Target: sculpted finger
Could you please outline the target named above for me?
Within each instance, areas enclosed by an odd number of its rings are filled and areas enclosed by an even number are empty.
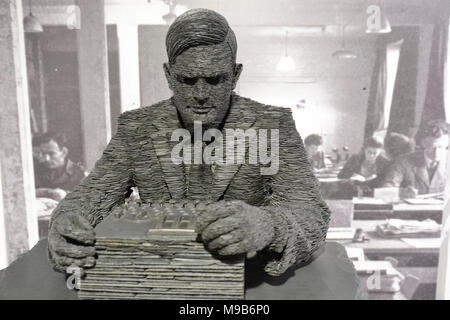
[[[73,264],[74,260],[74,259],[68,257],[60,256],[57,255],[53,257],[56,264],[62,271],[66,272],[67,268]]]
[[[60,236],[55,236],[54,240],[48,244],[53,252],[60,256],[68,257],[73,258],[83,258],[95,255],[95,248],[92,246],[88,246],[76,245],[69,243],[63,238]]]
[[[217,253],[224,256],[231,255],[241,254],[246,252],[246,245],[244,241],[242,241],[240,242],[231,244],[219,250]]]
[[[76,216],[78,220],[78,224],[87,231],[89,231],[93,230],[93,228],[92,226],[86,218],[82,216],[78,215],[76,215]]]
[[[242,242],[245,236],[243,231],[241,229],[237,229],[231,232],[220,236],[207,244],[209,249],[214,251],[239,242]]]
[[[225,218],[216,220],[210,224],[203,230],[201,234],[202,238],[206,243],[220,236],[228,233],[240,227],[241,223],[237,217],[234,216],[230,216]]]
[[[210,206],[207,210],[200,212],[197,218],[195,229],[196,233],[202,233],[205,228],[210,224],[215,221],[222,218],[226,218],[234,213],[230,210],[227,210],[224,208],[216,206]]]
[[[79,267],[82,268],[90,268],[94,266],[96,262],[96,261],[94,257],[91,256],[86,258],[80,259],[74,259],[74,264]]]
[[[95,240],[95,233],[92,227],[90,227],[90,231],[83,226],[80,226],[80,224],[73,220],[66,217],[62,217],[62,219],[55,222],[55,227],[58,233],[67,238],[86,244],[94,244]]]

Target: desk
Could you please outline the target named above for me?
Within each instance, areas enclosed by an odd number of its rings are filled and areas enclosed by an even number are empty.
[[[353,198],[354,206],[354,212],[353,214],[354,220],[370,220],[393,219],[391,218],[402,219],[417,220],[432,219],[439,223],[441,223],[444,205],[414,205],[405,203],[389,204],[363,203],[364,199]]]
[[[395,268],[404,275],[410,274],[419,278],[421,282],[412,299],[434,299],[435,295],[437,275],[437,269],[439,257],[439,247],[423,248],[417,248],[407,243],[400,239],[390,239],[379,236],[375,231],[376,225],[383,223],[385,220],[356,220],[351,223],[353,228],[362,228],[370,240],[362,243],[355,243],[350,240],[342,240],[336,241],[346,247],[357,248],[362,248],[367,259],[370,260],[384,260],[388,257],[394,257],[399,263]],[[400,293],[393,294],[387,293],[369,293],[370,299],[404,299]],[[368,277],[360,276],[362,282],[366,281]]]
[[[351,226],[356,229],[361,228],[370,240],[362,243],[355,243],[350,240],[340,241],[336,241],[338,242],[346,247],[358,248],[362,248],[365,254],[369,260],[383,260],[387,257],[393,257],[399,261],[399,267],[403,266],[412,267],[437,267],[437,264],[439,256],[439,247],[425,248],[417,248],[397,238],[384,238],[378,235],[375,230],[377,225],[383,223],[385,220],[354,220]]]
[[[265,275],[260,276],[258,271],[247,271],[247,267],[251,267],[252,263],[246,263],[246,299],[273,299],[277,300],[302,299],[361,299],[367,297],[351,262],[342,246],[334,242],[329,242],[314,254],[314,259],[309,263],[296,269],[289,270],[280,277],[272,277]],[[43,239],[34,248],[25,254],[0,273],[0,299],[19,299],[70,300],[78,299],[75,291],[67,289],[64,275],[52,270],[47,258],[47,240]]]

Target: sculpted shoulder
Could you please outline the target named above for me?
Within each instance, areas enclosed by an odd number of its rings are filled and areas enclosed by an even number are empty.
[[[236,98],[236,103],[255,113],[258,117],[262,117],[266,119],[279,119],[283,117],[292,117],[292,112],[290,108],[288,108],[266,104],[244,97],[238,95],[234,95],[235,100]]]
[[[161,116],[161,113],[170,108],[174,108],[171,102],[171,99],[166,99],[149,106],[143,106],[137,109],[126,111],[119,116],[119,122],[123,121],[132,122],[139,122],[148,121],[154,119]]]

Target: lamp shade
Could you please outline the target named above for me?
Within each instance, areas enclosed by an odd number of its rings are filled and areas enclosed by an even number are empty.
[[[357,54],[354,52],[350,50],[343,48],[336,51],[332,54],[333,57],[337,59],[343,59],[341,60],[348,59],[353,59],[357,58]]]
[[[27,33],[38,33],[43,32],[43,28],[41,24],[37,18],[31,12],[29,15],[25,17],[23,21],[24,27],[24,31]]]
[[[296,69],[296,66],[294,61],[293,58],[287,55],[283,56],[283,58],[282,56],[277,65],[277,70],[280,71],[285,72],[292,71]]]
[[[162,16],[163,20],[165,21],[167,25],[171,25],[175,20],[177,17],[177,15],[171,12],[168,13]]]

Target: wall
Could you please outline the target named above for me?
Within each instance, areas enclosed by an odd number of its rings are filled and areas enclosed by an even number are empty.
[[[318,133],[324,136],[324,150],[329,153],[333,147],[349,146],[352,152],[358,152],[362,142],[370,78],[375,60],[375,36],[362,35],[353,37],[346,45],[358,53],[358,60],[337,60],[331,57],[332,53],[340,47],[340,38],[333,36],[317,36],[300,34],[293,29],[288,39],[288,52],[295,60],[297,67],[294,72],[284,74],[276,71],[276,64],[284,52],[285,28],[255,27],[234,27],[238,43],[238,62],[243,63],[244,69],[236,91],[240,94],[265,103],[292,108],[298,131],[304,137],[311,133]],[[141,100],[143,105],[148,105],[171,96],[163,73],[162,64],[167,60],[164,42],[167,26],[140,26],[139,31],[141,78]],[[303,99],[306,103],[304,108],[295,107]]]
[[[43,63],[44,93],[48,126],[48,131],[65,132],[68,139],[67,143],[70,153],[69,157],[76,162],[83,162],[84,157],[79,95],[77,46],[75,30],[71,30],[64,26],[46,26],[42,34],[38,35],[42,53]],[[117,35],[115,26],[108,26],[107,30],[108,42],[108,54],[110,89],[111,121],[111,127],[113,135],[117,128],[117,118],[120,113],[120,80],[118,66],[118,54]],[[31,107],[37,103],[36,98],[31,96]]]

